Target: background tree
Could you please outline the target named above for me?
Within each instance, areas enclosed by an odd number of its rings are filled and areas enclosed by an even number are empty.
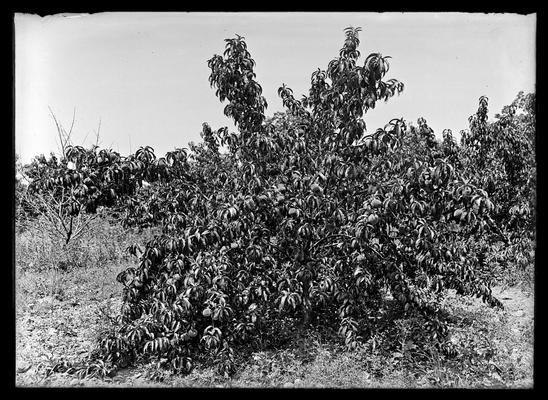
[[[536,148],[535,95],[520,92],[510,105],[503,108],[501,114],[497,114],[492,122],[488,122],[488,98],[482,97],[476,114],[470,117],[470,130],[462,134],[462,148],[459,155],[459,160],[474,183],[485,188],[495,205],[492,217],[489,221],[495,236],[484,241],[485,263],[496,265],[501,264],[503,268],[496,273],[504,275],[511,266],[517,265],[524,270],[533,264],[535,252],[536,211]]]

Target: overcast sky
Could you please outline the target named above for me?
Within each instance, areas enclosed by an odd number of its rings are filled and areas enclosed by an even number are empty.
[[[223,115],[224,105],[219,102],[208,82],[207,59],[224,51],[224,39],[240,35],[244,36],[256,65],[255,71],[268,103],[267,116],[283,109],[276,90],[284,83],[293,89],[297,98],[308,93],[311,73],[318,68],[325,69],[329,61],[337,56],[344,40],[343,29],[348,26],[362,26],[360,50],[364,59],[371,51],[393,56],[387,78],[397,78],[405,84],[405,92],[386,103],[380,103],[364,117],[369,131],[374,130],[397,116],[414,122],[422,115],[439,136],[444,128],[451,128],[455,134],[468,127],[467,119],[477,108],[477,99],[484,94],[490,98],[490,117],[512,101],[520,90],[535,91],[535,57],[536,15],[439,13],[104,13],[90,15],[40,16],[16,14],[15,20],[16,151],[26,163],[35,155],[58,150],[55,126],[49,112],[49,106],[61,122],[68,126],[76,108],[73,143],[88,146],[95,141],[94,132],[101,120],[100,144],[125,154],[147,144],[154,147],[158,155],[200,139],[201,124],[206,121],[215,129],[227,125],[232,131],[235,125]]]

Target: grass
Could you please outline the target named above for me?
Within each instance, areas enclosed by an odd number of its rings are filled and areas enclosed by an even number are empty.
[[[188,376],[178,376],[156,370],[155,365],[142,365],[119,371],[115,376],[102,380],[94,378],[79,379],[63,373],[45,374],[46,366],[60,360],[75,361],[86,356],[102,330],[109,326],[111,317],[117,314],[121,303],[121,286],[114,278],[134,261],[122,255],[124,247],[152,233],[139,234],[128,232],[101,219],[82,240],[64,254],[52,252],[53,242],[48,242],[31,228],[17,234],[16,243],[16,369],[16,386],[192,387],[297,388],[305,387],[368,388],[386,387],[413,388],[449,387],[470,388],[500,387],[523,388],[533,387],[533,356],[534,294],[530,286],[514,286],[502,285],[494,288],[494,294],[506,305],[504,310],[491,309],[475,298],[463,298],[450,291],[443,305],[451,316],[450,337],[459,351],[456,358],[448,358],[412,333],[421,327],[413,321],[396,320],[391,331],[386,331],[374,347],[370,341],[357,351],[347,351],[327,333],[312,329],[296,333],[285,346],[241,355],[236,373],[231,378],[220,376],[212,366],[199,366]],[[55,267],[55,263],[72,261],[64,271]],[[37,267],[38,263],[49,263],[50,267]]]

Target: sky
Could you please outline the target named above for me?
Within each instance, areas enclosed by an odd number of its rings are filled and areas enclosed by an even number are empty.
[[[186,147],[189,141],[199,142],[202,123],[207,121],[214,130],[227,125],[232,132],[235,124],[223,114],[224,104],[220,103],[208,82],[209,70],[206,62],[215,54],[222,54],[226,39],[238,34],[245,37],[249,50],[256,63],[255,71],[268,105],[267,116],[284,109],[276,90],[284,83],[292,88],[297,99],[308,93],[311,73],[319,68],[325,70],[330,60],[337,57],[344,40],[344,27],[361,27],[360,39],[361,63],[372,51],[392,56],[387,79],[396,78],[405,84],[404,92],[385,103],[381,102],[364,116],[368,131],[374,131],[393,118],[402,118],[413,122],[423,116],[439,137],[443,129],[450,128],[457,137],[460,130],[468,128],[468,117],[477,110],[479,96],[486,95],[489,99],[490,118],[514,99],[519,91],[535,92],[536,15],[461,13],[296,13],[259,12],[255,13],[126,13],[116,12],[92,14],[67,14],[42,17],[28,14],[15,14],[15,150],[25,164],[36,155],[59,151],[56,127],[50,112],[68,129],[75,114],[72,144],[88,146],[95,143],[99,126],[99,145],[125,154],[147,145],[152,146],[159,157],[177,147]]]

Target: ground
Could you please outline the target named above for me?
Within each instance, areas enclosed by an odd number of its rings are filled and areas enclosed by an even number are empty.
[[[156,379],[151,378],[151,366],[128,368],[105,380],[85,378],[81,379],[62,373],[45,374],[46,367],[56,359],[77,360],[88,353],[101,330],[117,312],[121,303],[121,285],[115,281],[116,274],[128,266],[128,261],[109,265],[100,265],[57,272],[17,268],[16,289],[17,310],[16,315],[16,386],[95,386],[228,387],[401,387],[499,387],[524,388],[533,386],[533,352],[534,294],[530,287],[521,286],[507,287],[497,286],[492,290],[505,306],[504,310],[491,309],[478,299],[460,297],[450,292],[444,305],[453,317],[450,327],[451,340],[459,346],[460,354],[456,359],[447,359],[434,353],[420,355],[415,344],[401,335],[402,343],[401,350],[365,349],[348,352],[336,343],[323,340],[321,336],[310,332],[282,350],[254,352],[231,378],[221,376],[211,367],[198,367],[188,376],[176,376],[166,374]]]

